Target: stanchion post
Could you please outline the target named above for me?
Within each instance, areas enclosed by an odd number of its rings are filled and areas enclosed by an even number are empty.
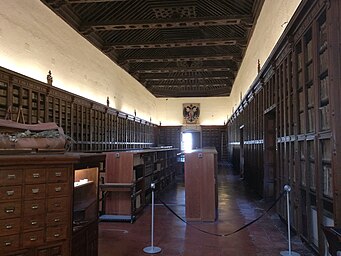
[[[291,250],[291,243],[290,226],[290,205],[289,194],[291,190],[291,188],[289,185],[285,185],[284,188],[285,192],[286,190],[286,195],[287,213],[287,217],[288,241],[288,251],[282,251],[281,250],[280,255],[285,256],[300,256],[300,254]]]
[[[154,204],[155,206],[154,201],[155,183],[153,183],[151,184],[152,196],[152,209],[151,226],[151,246],[146,247],[142,250],[146,253],[151,254],[155,254],[161,252],[161,248],[159,247],[155,247],[154,244]]]

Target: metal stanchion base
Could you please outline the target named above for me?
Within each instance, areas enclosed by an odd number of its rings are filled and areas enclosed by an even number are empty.
[[[150,247],[146,247],[142,250],[146,253],[151,254],[155,254],[161,252],[161,248],[153,246],[148,246]]]
[[[300,256],[300,254],[296,252],[290,251],[292,252],[286,251],[281,251],[280,254],[282,256]]]

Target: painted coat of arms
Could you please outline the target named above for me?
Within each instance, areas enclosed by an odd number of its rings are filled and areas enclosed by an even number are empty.
[[[200,112],[200,104],[198,103],[192,103],[188,104],[183,104],[183,113],[184,123],[189,124],[197,124],[199,120]]]

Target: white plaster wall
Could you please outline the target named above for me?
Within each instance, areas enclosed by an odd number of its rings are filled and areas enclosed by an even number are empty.
[[[229,105],[234,107],[235,110],[240,102],[240,94],[244,95],[248,91],[249,87],[254,81],[258,72],[257,67],[259,58],[261,66],[265,63],[271,52],[284,30],[301,1],[302,0],[265,0],[251,39],[233,86],[229,99],[230,103]],[[232,107],[228,110],[230,115],[232,112]]]
[[[157,120],[156,113],[156,98],[152,95],[132,77],[119,67],[92,45],[84,39],[60,18],[38,0],[0,0],[0,66],[4,67],[44,82],[47,74],[50,69],[54,80],[53,85],[103,104],[106,104],[106,97],[110,97],[110,106],[130,114],[136,109],[137,116],[146,120]]]
[[[248,48],[233,87],[230,97],[208,98],[179,98],[157,99],[141,86],[138,82],[89,43],[38,0],[0,0],[0,66],[4,67],[45,82],[48,70],[52,71],[54,81],[53,85],[101,103],[106,105],[106,96],[110,97],[110,106],[133,115],[135,108],[138,116],[148,121],[151,117],[153,123],[167,125],[182,125],[182,103],[201,103],[200,125],[222,125],[240,102],[240,96],[245,94],[257,75],[257,60],[264,64],[285,27],[284,23],[288,22],[301,0],[265,0],[264,5]]]
[[[158,110],[159,114],[159,118],[158,123],[160,122],[164,125],[183,125],[183,103],[200,103],[200,112],[199,123],[202,125],[223,125],[228,119],[227,115],[230,107],[229,102],[227,97],[212,97],[208,98],[164,98],[158,99],[157,104],[159,106]]]

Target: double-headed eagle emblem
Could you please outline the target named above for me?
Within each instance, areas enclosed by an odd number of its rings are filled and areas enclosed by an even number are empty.
[[[183,116],[187,124],[188,123],[197,123],[200,113],[200,109],[199,104],[184,104],[183,109]]]

